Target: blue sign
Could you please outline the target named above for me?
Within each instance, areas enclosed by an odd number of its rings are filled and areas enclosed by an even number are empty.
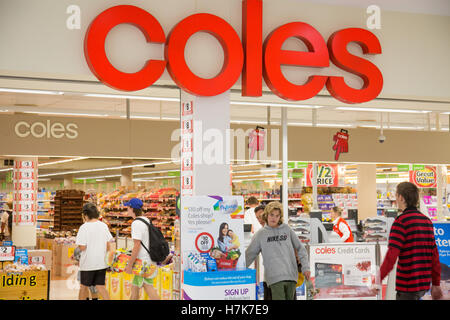
[[[450,223],[434,223],[434,231],[436,243],[438,249],[439,255],[440,264],[444,264],[450,267]]]
[[[21,264],[28,265],[28,250],[26,249],[16,249],[15,256],[15,258],[14,262],[20,262]]]
[[[3,241],[3,246],[13,246],[13,241]]]

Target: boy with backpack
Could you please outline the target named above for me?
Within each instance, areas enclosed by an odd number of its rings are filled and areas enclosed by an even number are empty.
[[[131,225],[131,236],[133,240],[133,247],[130,259],[125,269],[125,273],[132,274],[133,265],[137,259],[141,259],[142,263],[155,264],[159,262],[166,263],[170,258],[168,246],[159,230],[153,226],[148,218],[142,215],[142,210],[143,204],[141,200],[137,198],[133,198],[124,204],[127,209],[128,216],[134,219]],[[155,273],[146,278],[135,274],[132,283],[131,295],[130,300],[139,300],[139,290],[142,286],[151,300],[161,300],[153,285],[153,280],[156,275],[156,271]],[[151,238],[153,243],[149,243]]]

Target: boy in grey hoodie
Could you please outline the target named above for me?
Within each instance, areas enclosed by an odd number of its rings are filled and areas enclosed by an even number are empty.
[[[266,222],[265,226],[254,235],[246,251],[246,261],[247,267],[254,261],[259,253],[262,253],[264,268],[264,277],[272,292],[272,300],[291,300],[295,299],[295,290],[298,277],[298,270],[296,258],[294,250],[298,252],[298,256],[302,267],[302,272],[308,280],[310,275],[308,255],[304,246],[299,240],[296,234],[288,225],[283,223],[282,206],[280,202],[275,201],[266,206],[263,216],[264,221]]]

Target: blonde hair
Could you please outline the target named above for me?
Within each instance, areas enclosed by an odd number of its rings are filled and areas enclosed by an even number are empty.
[[[271,202],[265,207],[264,212],[262,216],[263,222],[264,220],[267,225],[268,223],[268,215],[274,210],[279,210],[280,212],[280,218],[278,224],[279,225],[280,225],[284,222],[283,219],[283,208],[281,203],[277,201],[272,201],[274,202]]]
[[[331,209],[338,214],[340,217],[342,214],[342,209],[336,206]]]

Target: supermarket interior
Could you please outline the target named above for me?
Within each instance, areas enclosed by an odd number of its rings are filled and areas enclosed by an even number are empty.
[[[136,197],[142,201],[142,214],[158,228],[169,245],[171,260],[158,264],[151,283],[161,300],[262,300],[266,298],[264,264],[260,257],[246,267],[246,250],[255,235],[254,225],[245,219],[259,205],[281,202],[283,220],[293,231],[309,257],[310,277],[300,271],[294,298],[298,300],[335,299],[395,300],[396,273],[393,269],[381,283],[379,292],[371,290],[388,248],[389,235],[395,219],[402,213],[396,198],[397,184],[407,181],[419,188],[418,210],[432,221],[439,252],[444,299],[450,299],[450,103],[449,88],[450,7],[444,0],[437,8],[414,0],[402,9],[391,1],[377,0],[356,4],[328,1],[190,0],[144,1],[136,5],[113,5],[107,0],[74,0],[72,5],[16,0],[0,6],[0,41],[7,49],[0,52],[0,300],[78,300],[80,292],[80,267],[76,260],[77,236],[84,222],[82,212],[85,203],[94,203],[114,240],[112,250],[106,257],[106,290],[112,300],[131,300],[134,277],[145,271],[124,272],[134,244],[131,227],[133,220],[125,203]],[[342,243],[331,210],[338,206],[353,238],[353,243]],[[372,2],[381,6],[382,27],[370,27]],[[150,300],[149,294],[141,286],[138,300]],[[103,299],[95,289],[89,289],[90,299]],[[223,249],[224,238],[235,246]],[[423,42],[419,46],[411,35]],[[429,291],[422,299],[431,299]]]

